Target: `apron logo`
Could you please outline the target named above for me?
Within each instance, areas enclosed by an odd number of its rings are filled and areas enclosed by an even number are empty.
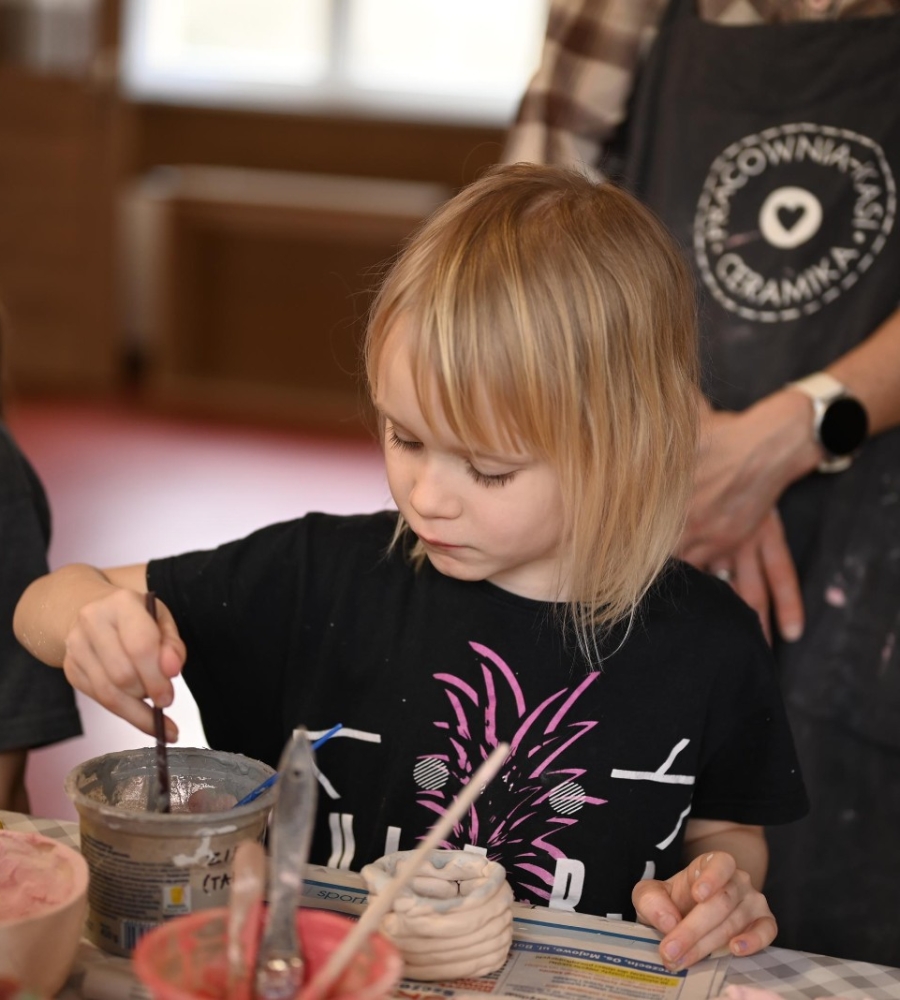
[[[814,313],[852,287],[880,253],[893,227],[896,211],[896,183],[881,146],[868,137],[844,129],[805,123],[783,125],[744,137],[724,150],[715,160],[704,183],[694,221],[694,249],[699,271],[706,286],[723,307],[745,319],[762,322],[790,321]]]
[[[764,239],[773,246],[782,249],[790,249],[801,245],[813,237],[818,231],[821,225],[823,214],[821,203],[812,193],[802,188],[794,187],[783,187],[775,190],[765,199],[759,214],[759,229]]]

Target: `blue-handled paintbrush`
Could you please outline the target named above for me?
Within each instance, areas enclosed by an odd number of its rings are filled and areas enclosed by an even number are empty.
[[[261,795],[276,782],[279,776],[277,771],[236,803],[234,808],[248,804],[253,801]],[[343,724],[338,723],[311,744],[311,749],[315,751],[341,729],[343,728]]]

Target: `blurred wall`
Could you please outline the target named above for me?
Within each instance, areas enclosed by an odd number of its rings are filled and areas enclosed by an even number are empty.
[[[379,267],[431,209],[500,156],[503,129],[449,123],[131,103],[119,91],[116,69],[120,17],[117,0],[54,0],[48,7],[96,9],[96,28],[77,35],[82,66],[65,47],[58,66],[20,58],[0,15],[0,296],[12,319],[6,351],[8,380],[15,391],[98,393],[136,387],[154,405],[347,429],[359,408],[355,359],[362,326]],[[359,197],[350,205],[334,178],[349,178]],[[150,236],[144,227],[151,215],[133,202],[146,195],[156,211]],[[85,36],[93,39],[94,52],[85,55]]]

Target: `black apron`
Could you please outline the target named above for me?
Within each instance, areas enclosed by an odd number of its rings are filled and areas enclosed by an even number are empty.
[[[636,85],[624,136],[598,167],[630,188],[662,217],[693,262],[699,293],[704,390],[715,407],[739,411],[792,380],[820,370],[870,334],[900,303],[900,225],[896,219],[900,153],[900,16],[729,28],[700,20],[692,0],[673,0]],[[833,863],[839,870],[852,846],[834,838],[843,813],[864,811],[867,824],[886,798],[851,808],[846,799],[825,805],[824,785],[836,776],[802,741],[809,720],[811,745],[831,728],[881,747],[900,764],[900,440],[897,428],[868,441],[851,468],[841,474],[814,474],[789,488],[779,505],[801,578],[808,625],[797,644],[775,643],[779,667],[801,754],[809,757],[816,845],[826,836],[838,847]],[[801,936],[782,943],[835,953],[849,939]],[[804,912],[826,905],[837,871],[821,872],[820,896],[802,900]],[[883,850],[900,859],[898,830],[886,830]],[[900,965],[900,932],[892,931],[892,960]],[[858,885],[861,905],[878,909],[875,901]],[[900,889],[900,861],[886,883]],[[797,880],[805,878],[796,857],[791,860]],[[848,784],[865,782],[864,775],[845,775]],[[895,898],[890,923],[897,925]]]

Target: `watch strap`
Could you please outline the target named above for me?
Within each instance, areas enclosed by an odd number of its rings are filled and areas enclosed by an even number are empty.
[[[805,394],[815,402],[827,403],[842,396],[847,394],[846,387],[838,380],[826,372],[820,371],[799,380],[788,383],[789,387],[797,389]]]

